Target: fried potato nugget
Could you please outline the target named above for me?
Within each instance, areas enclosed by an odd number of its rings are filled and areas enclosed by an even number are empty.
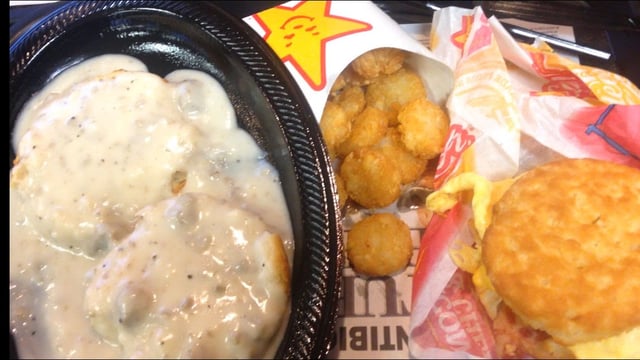
[[[334,82],[330,91],[330,95],[333,96],[339,93],[342,89],[348,85],[348,82],[345,75],[344,72],[340,73]]]
[[[393,161],[385,156],[381,150],[373,148],[361,148],[347,155],[340,168],[340,174],[345,183],[345,187],[350,198],[365,208],[380,208],[385,207],[391,204],[399,197],[401,190],[401,180],[400,173]]]
[[[419,179],[427,167],[428,161],[427,159],[413,155],[405,146],[401,139],[401,134],[397,128],[389,128],[385,137],[376,145],[389,159],[393,159],[400,173],[402,184],[406,184],[411,183]]]
[[[412,242],[409,228],[401,219],[390,213],[377,213],[362,220],[354,225],[348,235],[346,243],[347,256],[352,267],[358,273],[369,276],[387,276],[402,270],[408,265],[412,254]]]
[[[407,103],[400,111],[397,118],[399,123],[398,128],[400,132],[402,141],[408,150],[413,154],[418,157],[429,159],[435,158],[443,151],[449,127],[449,118],[445,112],[436,104],[425,98],[418,98]]]
[[[365,93],[365,98],[368,105],[378,109],[389,113],[392,120],[390,125],[396,125],[395,119],[401,107],[413,100],[422,98],[427,99],[427,92],[422,80],[418,74],[412,70],[406,68],[402,68],[393,74],[382,76],[374,82],[369,85]]]
[[[351,131],[351,122],[346,113],[340,105],[328,100],[323,111],[319,125],[330,156],[336,156],[337,152],[338,146],[347,139]]]
[[[362,77],[354,71],[350,64],[341,72],[335,81],[331,89],[330,94],[335,95],[349,85],[354,86],[363,86],[368,85],[371,81]]]
[[[351,125],[351,131],[347,139],[343,141],[337,149],[337,153],[340,157],[344,157],[353,151],[361,148],[373,146],[379,142],[385,135],[388,127],[389,121],[387,114],[373,107],[366,107],[363,111],[354,118]]]
[[[403,65],[406,56],[403,50],[392,48],[378,48],[365,53],[356,58],[350,65],[357,74],[366,79],[374,79],[382,75],[389,75],[401,69]]]
[[[345,206],[347,199],[364,208],[379,208],[389,206],[398,199],[402,186],[423,180],[425,176],[433,178],[427,168],[431,159],[435,160],[443,149],[450,122],[445,112],[427,99],[427,90],[420,75],[405,64],[408,53],[403,50],[392,48],[379,48],[364,53],[347,66],[335,82],[320,121],[320,127],[335,169],[341,207]]]
[[[340,105],[347,115],[350,120],[364,110],[366,103],[364,92],[361,86],[348,86],[334,96],[332,100],[339,105]]]

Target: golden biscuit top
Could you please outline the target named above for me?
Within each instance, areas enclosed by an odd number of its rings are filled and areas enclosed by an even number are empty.
[[[509,189],[493,209],[493,220],[484,237],[482,258],[494,287],[516,314],[533,327],[545,331],[565,345],[591,341],[615,335],[640,325],[640,178],[640,170],[607,162],[589,159],[567,159],[543,165],[524,174]]]

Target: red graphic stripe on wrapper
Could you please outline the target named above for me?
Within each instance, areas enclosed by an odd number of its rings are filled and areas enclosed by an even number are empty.
[[[460,231],[471,216],[470,210],[459,203],[443,216],[434,215],[425,230],[421,243],[413,279],[412,304],[416,307],[424,305],[424,294],[437,294],[428,314],[411,328],[411,340],[424,349],[433,348],[444,349],[458,353],[462,352],[488,358],[495,357],[495,344],[489,320],[473,291],[470,276],[454,266],[452,275],[436,273],[442,266],[443,259],[448,258],[450,245],[460,236]],[[445,284],[441,284],[443,276],[447,276]]]
[[[627,106],[623,105],[610,105],[606,106],[588,107],[579,109],[573,113],[560,129],[564,138],[579,146],[590,157],[606,160],[629,166],[640,168],[640,105]]]
[[[417,295],[428,282],[428,278],[438,263],[439,259],[444,256],[448,256],[449,245],[458,231],[460,225],[464,220],[463,212],[461,210],[461,205],[457,204],[445,216],[441,216],[434,214],[428,224],[421,240],[420,248],[416,262],[416,269],[413,276],[412,282],[412,304],[415,304]]]

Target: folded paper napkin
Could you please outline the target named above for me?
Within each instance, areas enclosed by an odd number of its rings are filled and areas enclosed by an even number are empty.
[[[581,65],[556,55],[546,44],[539,42],[529,45],[516,42],[495,18],[487,18],[480,7],[469,9],[450,7],[437,11],[434,15],[431,31],[431,51],[454,71],[454,86],[446,104],[450,115],[451,123],[449,137],[437,169],[435,187],[441,186],[449,177],[471,170],[491,180],[510,178],[539,164],[558,158],[599,158],[640,168],[640,91],[631,81],[619,75],[600,69]],[[466,223],[471,215],[469,209],[457,205],[444,217],[433,218],[423,236],[413,281],[412,306],[409,345],[412,356],[418,358],[494,358],[496,354],[489,321],[471,293],[472,284],[467,274],[461,272],[451,260],[449,250],[455,240],[472,242],[471,234],[465,233]]]

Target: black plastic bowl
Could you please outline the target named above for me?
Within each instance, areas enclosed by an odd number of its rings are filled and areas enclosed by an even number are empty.
[[[302,93],[283,64],[262,39],[248,25],[208,2],[138,1],[67,2],[10,41],[10,129],[14,126],[17,116],[25,102],[61,71],[88,58],[107,53],[129,54],[143,61],[152,72],[162,76],[178,68],[189,68],[204,71],[218,80],[225,89],[235,109],[239,125],[247,130],[267,153],[270,160],[279,172],[291,219],[295,241],[295,248],[292,275],[292,302],[291,315],[282,341],[276,353],[276,358],[324,358],[329,351],[336,319],[342,267],[342,230],[334,180],[328,155],[316,121]],[[10,168],[16,152],[10,149]]]

